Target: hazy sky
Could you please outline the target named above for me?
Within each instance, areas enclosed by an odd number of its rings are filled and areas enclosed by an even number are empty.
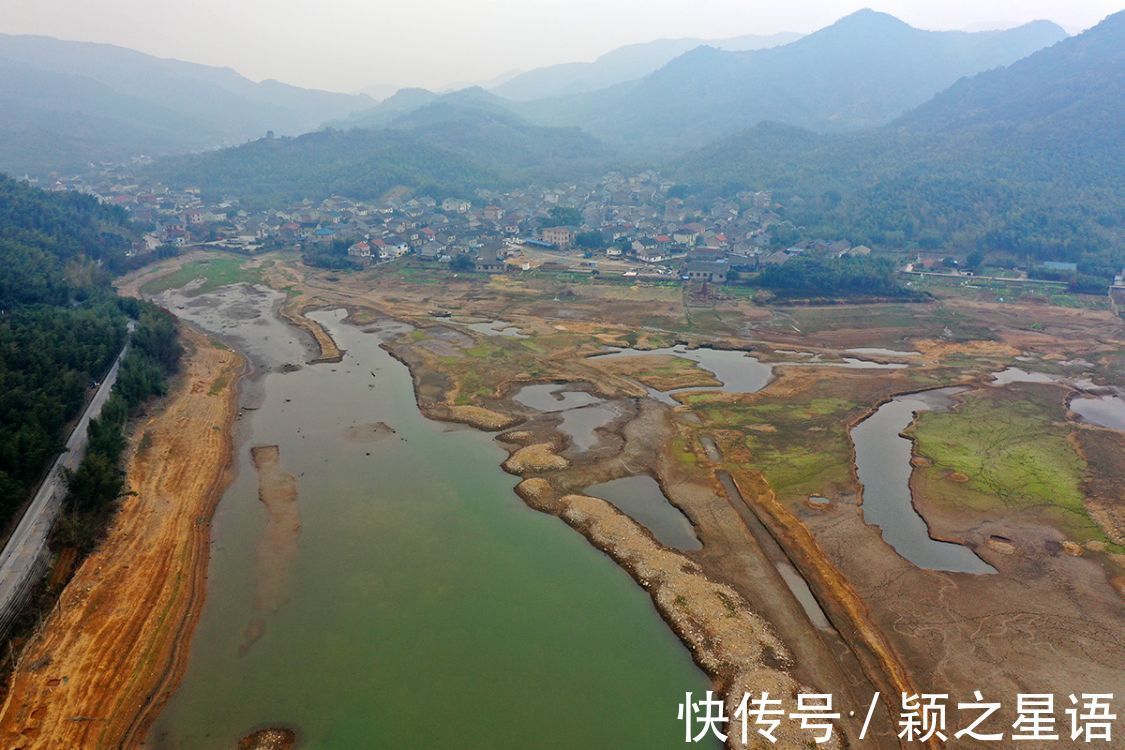
[[[69,39],[109,42],[160,56],[231,67],[252,79],[274,78],[299,85],[353,92],[374,84],[441,86],[454,82],[486,80],[511,69],[526,69],[559,62],[590,59],[619,45],[665,37],[721,38],[749,33],[814,30],[864,6],[887,12],[923,29],[1000,28],[1039,18],[1051,19],[1073,32],[1088,27],[1122,7],[1124,0],[831,0],[465,0],[0,0],[0,32],[42,34]]]

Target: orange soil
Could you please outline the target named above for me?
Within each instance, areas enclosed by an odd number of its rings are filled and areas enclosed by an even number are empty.
[[[126,747],[138,746],[150,721],[169,696],[184,671],[191,632],[203,600],[209,541],[209,518],[229,478],[232,449],[230,427],[236,412],[236,386],[245,364],[238,353],[215,347],[199,332],[183,327],[181,332],[189,350],[180,382],[161,411],[138,427],[135,448],[127,467],[129,488],[138,494],[125,498],[103,545],[85,560],[63,592],[59,603],[27,646],[15,670],[0,715],[0,740],[4,749]]]

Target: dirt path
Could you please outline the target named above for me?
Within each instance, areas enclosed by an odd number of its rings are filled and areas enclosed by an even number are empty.
[[[183,327],[183,339],[189,349],[182,378],[162,411],[139,426],[127,469],[129,488],[138,494],[126,498],[104,544],[84,562],[62,594],[58,605],[25,649],[0,712],[0,741],[5,749],[135,747],[184,671],[192,628],[202,605],[209,544],[209,518],[229,478],[231,453],[230,427],[236,412],[236,384],[244,368],[244,359],[233,351],[217,348],[199,332]]]

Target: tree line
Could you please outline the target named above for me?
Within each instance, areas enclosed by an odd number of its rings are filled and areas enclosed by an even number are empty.
[[[150,304],[124,299],[138,320],[128,350],[121,364],[116,383],[99,416],[89,423],[87,453],[77,469],[67,475],[68,496],[65,501],[63,519],[53,534],[56,546],[70,546],[87,553],[100,538],[126,485],[121,458],[127,443],[126,432],[128,420],[137,414],[148,399],[165,395],[170,377],[178,370],[182,353],[174,321],[170,314]]]
[[[148,319],[153,316],[136,301],[117,298],[111,285],[112,276],[134,263],[127,253],[137,235],[121,208],[103,205],[92,197],[71,192],[49,193],[0,175],[0,524],[8,524],[65,443],[65,426],[78,416],[92,387],[102,378],[125,343],[127,320],[132,317],[141,321],[134,338],[137,356],[131,355],[120,376],[121,397],[129,408],[152,393],[178,357],[175,331]],[[101,431],[112,422],[116,407],[111,407]]]

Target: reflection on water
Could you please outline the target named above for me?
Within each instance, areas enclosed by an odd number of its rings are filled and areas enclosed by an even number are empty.
[[[614,480],[590,487],[586,490],[586,494],[609,501],[620,510],[648,529],[657,540],[670,547],[685,550],[696,550],[702,547],[691,523],[683,513],[668,500],[659,484],[652,476],[639,475]]]
[[[684,345],[653,350],[617,349],[605,354],[595,355],[599,360],[620,357],[670,355],[695,362],[702,368],[712,373],[723,385],[715,387],[685,388],[672,390],[666,393],[705,390],[719,390],[736,393],[752,393],[762,389],[772,378],[772,365],[761,362],[743,350],[721,350],[708,348],[688,349]],[[667,403],[676,403],[673,399],[660,398]]]
[[[848,352],[865,356],[881,356],[891,358],[913,358],[921,356],[921,352],[915,351],[904,351],[885,348],[873,347],[856,347],[845,350]]]
[[[602,402],[600,398],[588,392],[572,390],[573,386],[556,383],[525,385],[514,395],[513,400],[529,408],[544,412],[556,412]]]
[[[965,546],[931,539],[925,521],[914,508],[910,486],[912,442],[899,434],[913,422],[916,412],[948,408],[957,389],[943,389],[938,391],[896,397],[854,428],[851,434],[855,446],[857,473],[863,488],[862,511],[866,522],[881,527],[883,537],[901,556],[922,568],[971,573],[994,573],[994,569]]]
[[[1072,399],[1069,408],[1087,422],[1118,431],[1125,431],[1125,399],[1115,395],[1105,395],[1098,397],[1085,397]]]
[[[814,627],[824,631],[832,631],[833,628],[824,611],[815,598],[807,582],[789,562],[777,562],[775,566],[787,586],[801,605]]]
[[[1013,383],[1055,383],[1060,381],[1059,377],[1050,374],[1037,372],[1031,372],[1015,367],[1009,367],[1004,370],[993,374],[993,383],[997,385],[1005,385]]]
[[[587,392],[572,390],[573,385],[549,383],[523,386],[513,397],[516,402],[541,412],[550,413],[562,412],[562,419],[558,429],[570,438],[572,447],[579,452],[590,450],[600,442],[597,429],[611,422],[617,415],[617,409],[596,396]]]
[[[261,405],[240,421],[236,479],[224,495],[215,518],[206,604],[193,638],[187,675],[154,727],[150,747],[188,750],[235,747],[239,738],[258,726],[293,726],[307,748],[429,747],[524,748],[548,736],[553,747],[680,747],[682,731],[674,712],[685,691],[704,691],[710,684],[660,617],[648,597],[622,570],[556,518],[530,511],[511,491],[515,480],[497,468],[505,454],[488,435],[427,420],[417,411],[409,371],[379,347],[380,337],[341,323],[342,313],[315,314],[348,353],[340,363],[306,366],[292,373],[267,373],[260,382]],[[267,522],[249,452],[250,445],[277,445],[287,471],[300,481],[301,546],[286,580],[287,598],[274,612],[255,608],[257,546]],[[254,617],[263,617],[252,648],[239,655]],[[374,441],[352,438],[382,424],[388,436]],[[238,330],[251,339],[259,326]]]
[[[617,415],[617,411],[610,405],[595,404],[564,412],[559,430],[570,438],[573,448],[579,451],[586,451],[596,446],[600,441],[596,431],[611,422]]]
[[[466,327],[476,332],[491,336],[500,336],[516,338],[528,338],[527,335],[520,333],[519,327],[515,324],[507,321],[499,320],[492,321],[464,323]]]
[[[1088,378],[1063,376],[1039,372],[1028,371],[1015,367],[1009,367],[1002,371],[992,374],[992,385],[1001,386],[1016,383],[1024,383],[1043,384],[1050,383],[1067,385],[1082,390],[1095,389],[1099,387]]]

